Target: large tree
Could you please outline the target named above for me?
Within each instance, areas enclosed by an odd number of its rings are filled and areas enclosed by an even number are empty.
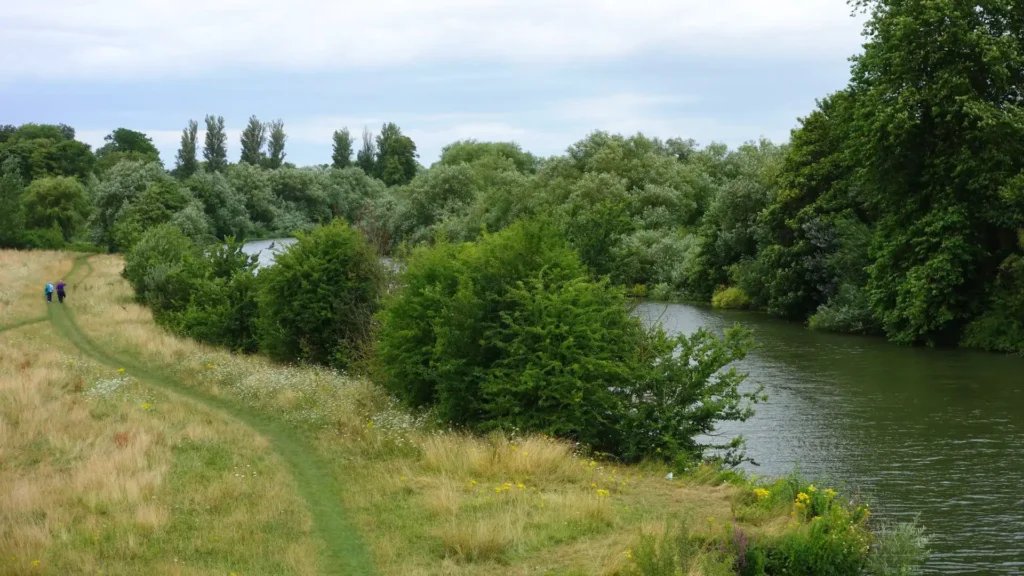
[[[271,169],[276,169],[282,166],[286,155],[284,151],[287,138],[284,128],[284,124],[282,120],[278,119],[269,123],[269,129],[268,152],[265,164]]]
[[[415,175],[418,167],[416,146],[412,139],[404,135],[395,123],[385,123],[376,139],[377,149],[377,160],[375,166],[376,171],[375,175],[389,186],[406,184],[410,182]]]
[[[857,0],[854,4],[868,11],[865,52],[854,60],[852,89],[856,95],[855,131],[856,163],[864,171],[866,198],[880,216],[872,246],[873,259],[868,286],[871,304],[890,338],[902,343],[956,343],[965,324],[975,317],[1001,264],[1018,249],[1017,229],[1024,227],[1020,207],[1024,195],[1012,193],[1012,182],[1024,169],[1024,13],[1018,0],[985,0],[967,3],[960,0]]]
[[[263,160],[264,156],[263,149],[266,143],[267,128],[265,124],[261,123],[254,114],[250,119],[240,138],[241,148],[240,162],[249,164],[255,166],[259,166]]]
[[[159,152],[152,142],[151,138],[144,133],[124,128],[117,128],[104,138],[106,143],[95,151],[97,173],[103,174],[114,165],[124,160],[134,160],[147,163],[160,161]]]
[[[194,120],[190,120],[188,125],[182,132],[180,147],[176,159],[175,175],[184,180],[198,171],[197,146],[198,122]]]
[[[350,133],[347,127],[340,130],[336,130],[333,135],[333,142],[332,165],[335,168],[346,168],[352,165],[353,141]]]
[[[14,158],[24,181],[50,176],[66,176],[78,178],[83,181],[92,173],[95,159],[90,146],[74,139],[74,129],[65,125],[43,125],[29,123],[14,129],[9,126],[3,128],[3,138],[0,142],[0,165],[8,158]]]
[[[0,167],[0,248],[10,248],[19,246],[24,228],[24,218],[21,200],[23,188],[23,183],[16,159],[8,158]]]
[[[365,126],[362,135],[362,146],[356,157],[356,165],[360,168],[367,174],[372,176],[376,175],[377,148],[374,142],[372,134]]]
[[[203,154],[204,159],[206,162],[206,170],[209,172],[222,172],[227,165],[227,139],[224,118],[220,116],[215,117],[211,115],[207,115],[205,120],[207,130],[206,130]]]
[[[65,240],[70,240],[81,227],[89,213],[90,207],[84,186],[77,179],[66,177],[48,177],[35,180],[26,187],[22,200],[27,228],[48,229],[55,226],[60,228]]]

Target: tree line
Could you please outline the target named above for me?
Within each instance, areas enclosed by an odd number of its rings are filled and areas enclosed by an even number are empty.
[[[1009,0],[992,0],[980,6],[942,2],[929,8],[911,0],[855,1],[868,17],[864,53],[853,59],[849,86],[820,100],[782,146],[764,140],[739,147],[593,132],[556,157],[538,158],[513,143],[464,141],[449,144],[429,169],[417,164],[416,144],[392,122],[356,141],[346,128],[334,133],[331,164],[299,168],[286,162],[284,124],[251,118],[242,135],[240,161],[228,163],[223,118],[208,116],[201,150],[196,121],[184,129],[174,168],[165,172],[148,136],[126,129],[116,129],[96,152],[75,139],[72,127],[33,125],[1,128],[0,242],[7,246],[53,247],[72,240],[89,240],[109,250],[128,251],[146,229],[170,221],[193,239],[290,235],[341,218],[362,231],[379,253],[401,255],[417,245],[475,241],[524,219],[547,216],[595,277],[606,277],[635,295],[759,309],[824,330],[876,334],[904,344],[959,345],[1006,351],[1024,350],[1024,63],[1024,19]]]

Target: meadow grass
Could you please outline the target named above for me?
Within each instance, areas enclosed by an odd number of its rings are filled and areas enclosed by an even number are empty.
[[[291,426],[320,454],[341,487],[340,499],[370,548],[378,573],[400,575],[628,574],[632,568],[631,553],[641,534],[657,535],[684,519],[696,534],[719,534],[723,525],[734,524],[751,533],[785,530],[786,510],[777,519],[758,517],[754,523],[737,518],[733,508],[749,488],[720,483],[711,475],[667,481],[663,465],[622,466],[590,457],[568,442],[537,436],[476,436],[439,429],[426,414],[412,414],[367,380],[318,367],[275,365],[258,356],[240,356],[171,335],[155,325],[148,310],[134,303],[130,286],[119,276],[123,263],[118,256],[90,257],[91,274],[72,279],[68,302],[79,325],[97,345],[169,372],[182,384]],[[249,559],[237,575],[263,573],[313,573],[316,546],[302,502],[265,442],[232,421],[139,384],[118,389],[97,418],[88,390],[104,389],[99,378],[71,384],[83,368],[65,363],[70,351],[55,356],[35,387],[49,398],[81,407],[84,417],[62,408],[39,406],[54,427],[81,430],[88,449],[119,453],[118,434],[149,438],[145,454],[119,481],[150,487],[103,492],[96,484],[65,485],[60,469],[29,465],[33,435],[11,444],[7,454],[26,463],[5,467],[0,473],[69,491],[65,497],[48,504],[47,518],[67,517],[97,493],[105,493],[106,511],[93,520],[109,527],[111,542],[133,542],[150,553],[118,556],[182,574],[202,572],[195,559],[225,567],[229,556]],[[35,532],[24,513],[0,520],[0,553],[11,547],[17,557],[83,558],[89,555],[89,539],[31,538]],[[259,476],[244,484],[253,500],[240,504],[235,465],[261,465]],[[36,347],[13,342],[9,331],[4,341],[19,348],[4,353],[3,365],[14,367]],[[156,495],[156,502],[185,502],[191,507],[185,517],[176,507],[149,508],[142,515],[155,529],[139,523],[141,506]],[[689,573],[716,573],[721,569],[713,554],[700,552]],[[175,526],[175,547],[152,542]],[[17,409],[5,408],[5,419],[34,410],[19,404]],[[52,267],[68,266],[66,255],[54,254]],[[45,334],[45,324],[15,331],[35,330]],[[178,567],[174,559],[187,558],[187,567]]]

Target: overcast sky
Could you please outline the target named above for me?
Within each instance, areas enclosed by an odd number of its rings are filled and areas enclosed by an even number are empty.
[[[288,0],[36,0],[8,3],[0,15],[0,123],[63,122],[76,127],[80,139],[97,146],[111,129],[121,126],[147,132],[158,146],[165,164],[171,167],[182,128],[191,117],[201,121],[207,113],[223,115],[231,132],[229,154],[237,160],[237,134],[252,113],[264,120],[283,118],[288,136],[288,160],[301,165],[329,162],[332,131],[340,127],[378,129],[383,121],[396,121],[418,144],[422,164],[431,164],[443,145],[458,139],[511,140],[540,155],[559,153],[594,129],[738,144],[762,137],[785,142],[798,117],[809,113],[817,99],[846,85],[850,56],[861,50],[861,18],[854,18],[845,0]]]

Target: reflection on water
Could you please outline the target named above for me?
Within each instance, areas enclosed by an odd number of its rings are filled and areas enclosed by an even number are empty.
[[[750,374],[748,386],[764,385],[769,398],[751,421],[722,428],[727,435],[743,434],[748,440],[748,455],[761,465],[750,469],[760,475],[781,476],[798,466],[806,476],[862,493],[882,518],[911,518],[917,513],[932,537],[933,556],[927,567],[928,573],[1024,574],[1024,358],[957,350],[941,350],[899,347],[879,339],[819,333],[759,314],[714,311],[690,306],[646,303],[638,311],[649,322],[661,321],[668,331],[689,333],[701,326],[720,331],[738,321],[753,329],[758,346],[739,367]]]

